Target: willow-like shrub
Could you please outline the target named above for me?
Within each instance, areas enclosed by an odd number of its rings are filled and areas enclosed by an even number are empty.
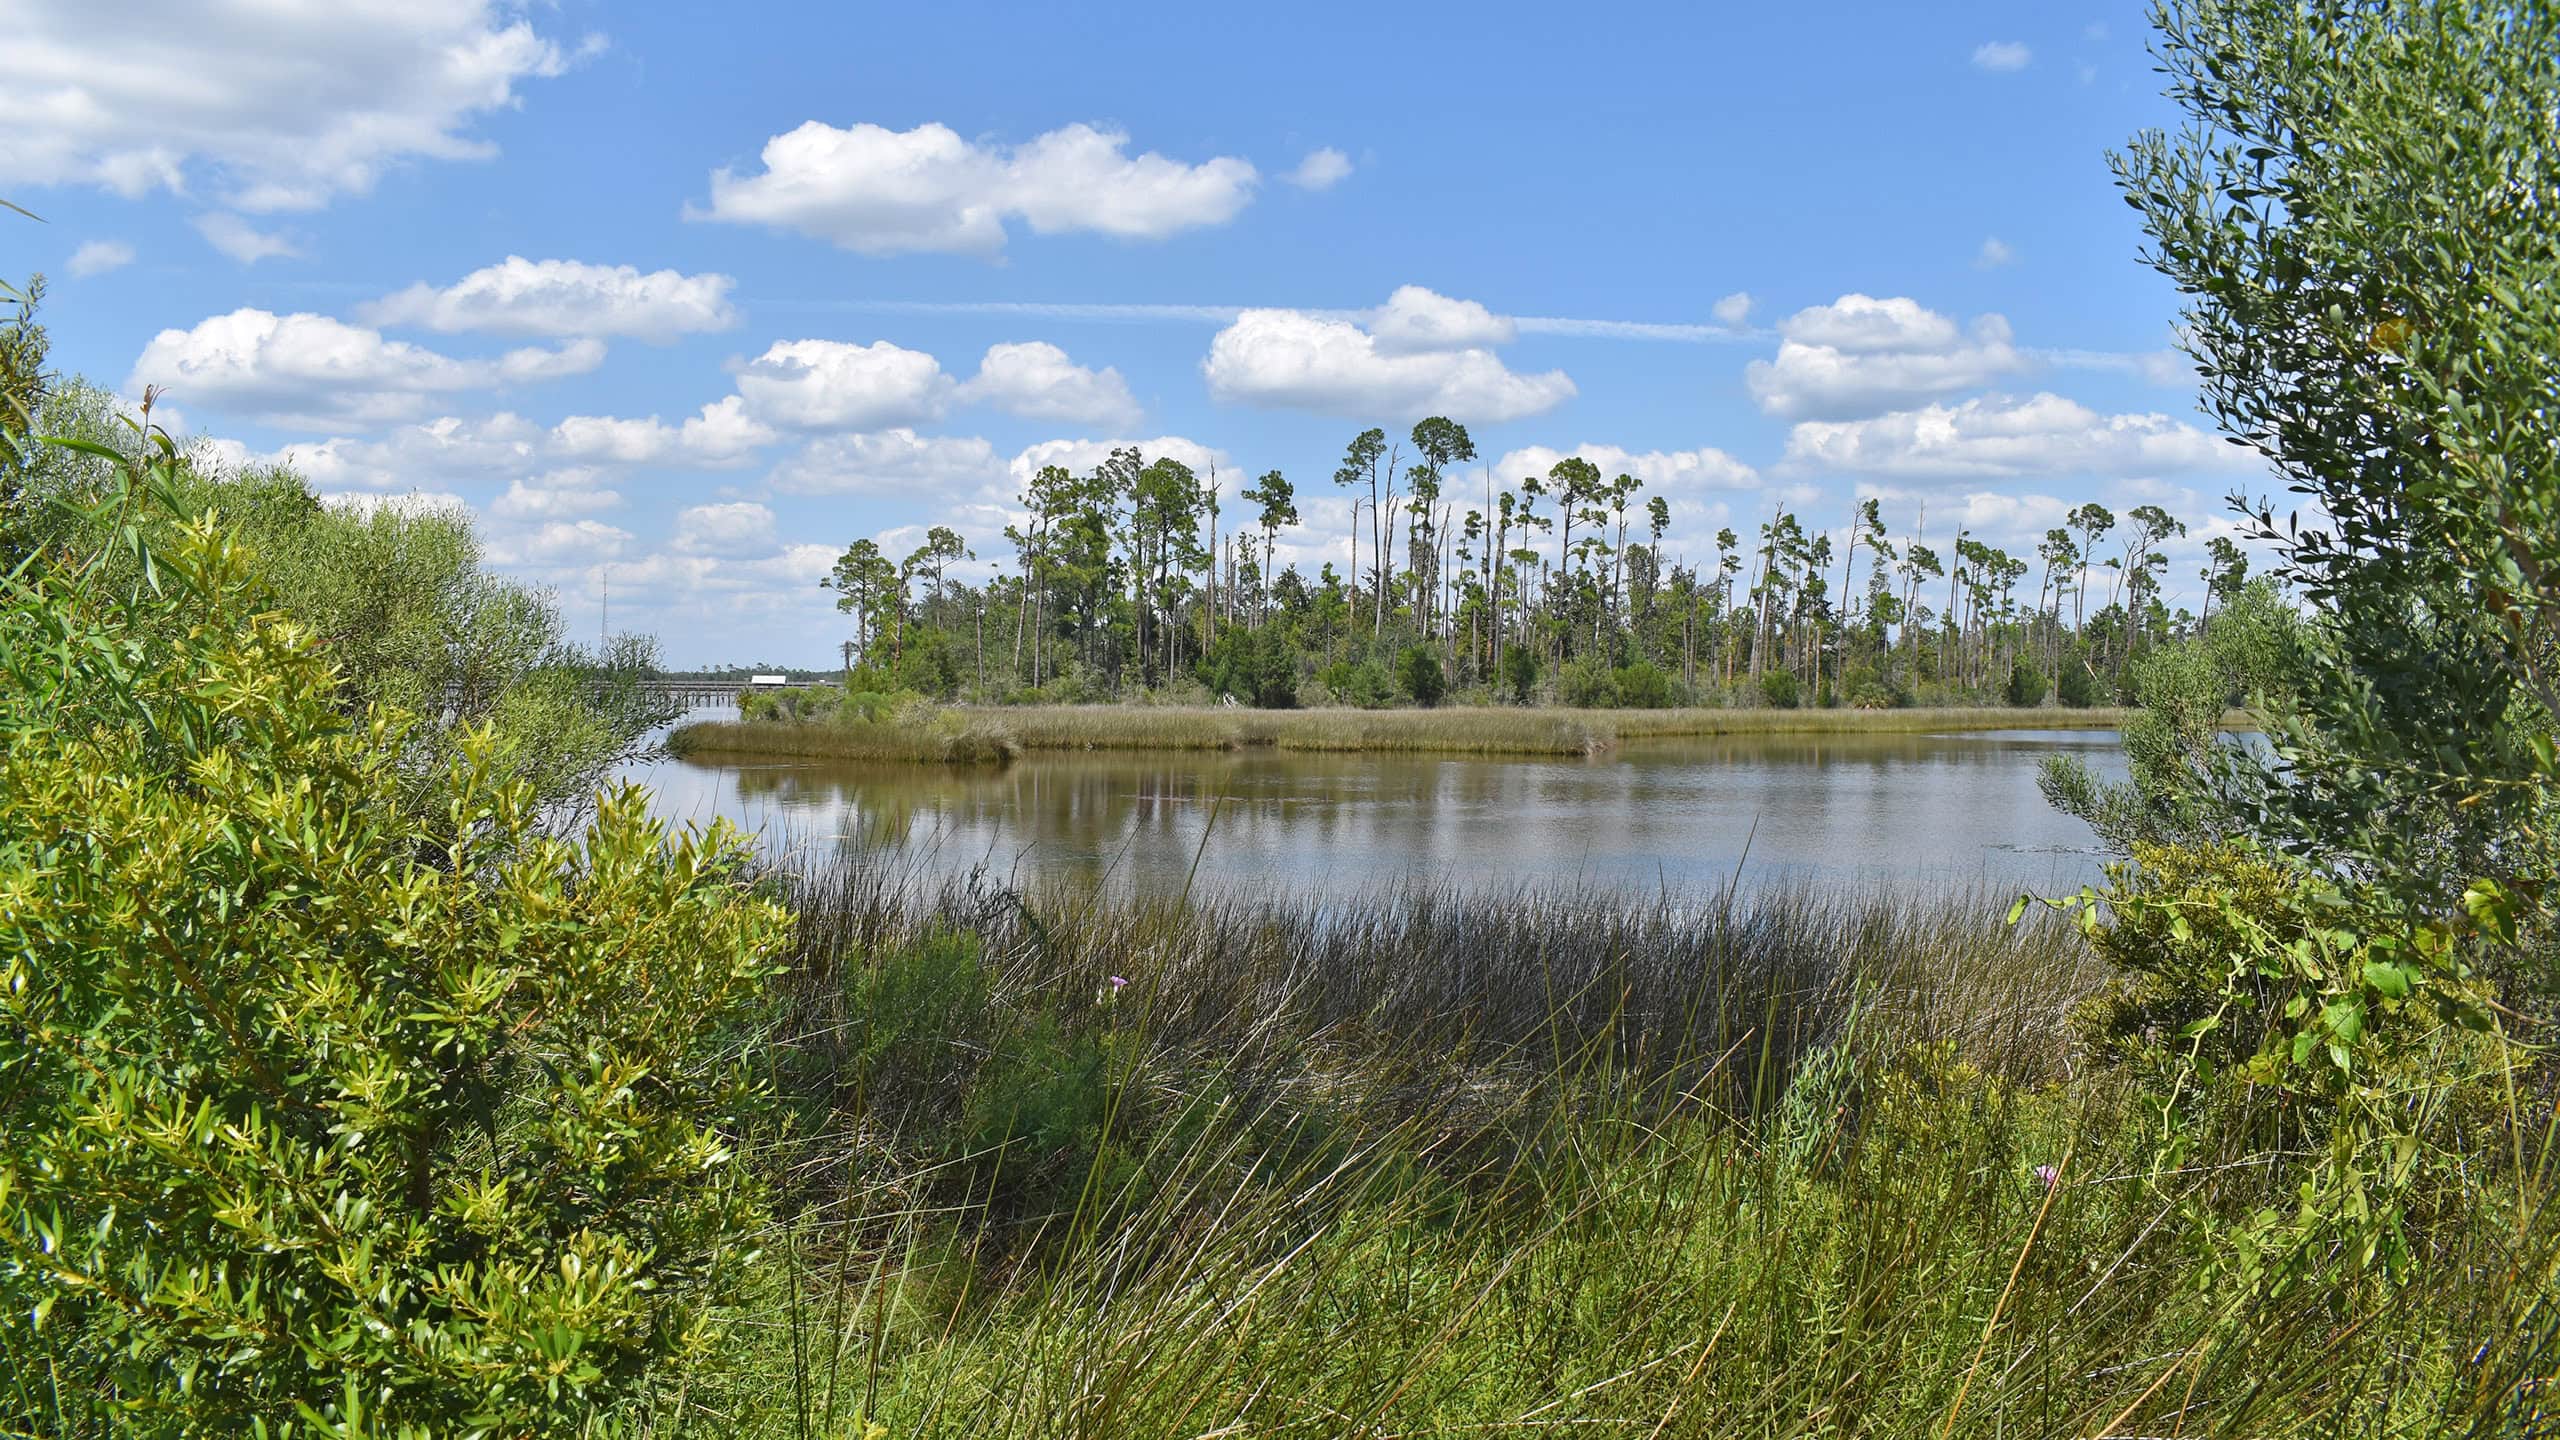
[[[590,1433],[659,1366],[708,1341],[709,1317],[745,1266],[759,1196],[736,1149],[760,1097],[747,1057],[786,917],[742,885],[743,845],[725,829],[673,837],[645,818],[637,791],[607,796],[578,842],[547,836],[532,786],[510,774],[485,730],[462,741],[440,786],[395,784],[406,720],[340,705],[326,656],[276,611],[247,550],[209,518],[169,529],[144,561],[0,581],[0,1260],[0,1432],[53,1434],[518,1436]]]

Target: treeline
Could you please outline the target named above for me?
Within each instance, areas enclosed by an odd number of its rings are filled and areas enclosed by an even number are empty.
[[[1861,501],[1845,528],[1816,531],[1780,504],[1747,540],[1726,527],[1712,535],[1713,560],[1693,560],[1666,497],[1576,456],[1504,488],[1480,465],[1481,497],[1457,489],[1477,450],[1464,425],[1433,416],[1397,440],[1375,427],[1354,436],[1330,482],[1351,498],[1348,565],[1282,566],[1280,545],[1309,543],[1296,484],[1274,469],[1243,489],[1244,514],[1225,514],[1216,474],[1124,447],[1084,474],[1044,466],[1017,497],[1027,521],[1003,532],[1005,567],[980,586],[953,577],[953,567],[980,557],[967,537],[941,526],[904,557],[857,540],[823,581],[855,624],[842,649],[849,685],[987,700],[1091,700],[1187,690],[1258,705],[1436,703],[1446,695],[1601,707],[1715,703],[1888,707],[1919,703],[2098,704],[2129,698],[2128,664],[2150,648],[2199,635],[2221,611],[2264,623],[2282,607],[2228,537],[2208,541],[2200,613],[2169,606],[2166,543],[2189,533],[2186,522],[2153,504],[2120,515],[2088,502],[2020,557],[1962,531],[1932,545],[1923,509],[1889,520],[1880,500]]]

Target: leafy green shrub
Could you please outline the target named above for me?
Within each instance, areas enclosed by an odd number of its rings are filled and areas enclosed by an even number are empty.
[[[1538,676],[1538,663],[1536,655],[1526,647],[1515,645],[1504,650],[1497,667],[1501,687],[1516,704],[1530,704]]]
[[[1054,674],[1037,687],[1023,686],[1007,694],[1003,703],[1024,706],[1084,704],[1105,697],[1083,672],[1071,669],[1063,673]]]
[[[2244,843],[2136,844],[2130,862],[2110,866],[2108,884],[2063,901],[2119,975],[2072,1017],[2092,1046],[2141,1075],[2163,1124],[2170,1165],[2201,1149],[2216,1159],[2294,1146],[2316,1157],[2298,1188],[2298,1213],[2262,1212],[2233,1258],[2247,1274],[2281,1284],[2319,1270],[2335,1276],[2381,1263],[2399,1271],[2411,1260],[2410,1222],[2434,1185],[2461,1187],[2470,1150],[2459,1129],[2465,1096],[2495,1097],[2508,1079],[2485,982],[2473,961],[2484,941],[2511,942],[2513,921],[2502,896],[2475,890],[2467,922],[2410,914],[2390,901]],[[2455,1102],[2450,1105],[2411,1103],[2420,1094]]]
[[[1668,674],[1648,660],[1638,659],[1616,670],[1612,683],[1617,705],[1624,708],[1654,709],[1669,708],[1675,704],[1673,682]]]
[[[990,984],[976,936],[944,931],[878,954],[853,979],[838,1080],[872,1097],[875,1107],[893,1109],[959,1092],[975,1069],[977,1045],[991,1029]]]
[[[2020,708],[2032,707],[2042,703],[2047,687],[2046,677],[2028,660],[2022,658],[2015,661],[2005,686],[2004,697],[2010,706]]]
[[[1258,708],[1292,708],[1298,703],[1298,661],[1284,634],[1276,626],[1257,629],[1232,628],[1221,634],[1199,667],[1199,678],[1214,694],[1234,696]]]
[[[2078,756],[2047,756],[2038,784],[2049,804],[2087,822],[2110,849],[2128,855],[2136,842],[2193,843],[2217,838],[2231,827],[2217,775],[2244,753],[2223,744],[2220,727],[2227,682],[2206,644],[2184,641],[2151,649],[2129,665],[2128,678],[2141,709],[2124,725],[2123,747],[2130,778],[2123,784],[2101,784]]]
[[[913,939],[873,950],[846,980],[844,1011],[817,1027],[799,1047],[799,1066],[816,1068],[817,1089],[853,1099],[892,1130],[949,1166],[955,1194],[977,1202],[998,1194],[1012,1201],[1055,1197],[1060,1187],[1077,1182],[1098,1152],[1111,1093],[1108,1032],[1079,1028],[1023,997],[1000,999],[978,935],[963,931],[933,930]]]
[[[919,626],[908,628],[893,656],[894,685],[887,688],[950,700],[958,690],[967,653],[954,645],[948,632]]]
[[[533,1435],[583,1433],[667,1359],[698,1349],[745,1264],[758,1205],[735,1140],[759,1099],[746,1058],[787,918],[742,888],[743,845],[724,827],[671,842],[629,788],[603,800],[581,846],[545,834],[536,783],[507,771],[487,730],[463,734],[430,804],[396,778],[411,722],[387,709],[351,718],[323,654],[256,580],[250,554],[206,519],[153,536],[147,564],[49,572],[0,592],[0,1106],[0,1420],[13,1433]]]
[[[1327,667],[1318,677],[1337,703],[1367,709],[1384,708],[1393,702],[1394,686],[1384,667],[1373,659],[1356,662],[1342,661]]]
[[[932,701],[925,694],[909,689],[892,691],[859,691],[842,696],[841,715],[872,724],[911,719],[934,710]]]
[[[1557,694],[1558,704],[1580,708],[1613,708],[1618,702],[1615,671],[1601,657],[1583,656],[1566,662],[1558,673]]]
[[[1841,680],[1839,688],[1845,704],[1854,709],[1876,710],[1905,707],[1912,702],[1909,692],[1889,685],[1873,666],[1861,664],[1850,667]]]
[[[2278,944],[2291,944],[2305,933],[2295,877],[2263,857],[2234,846],[2172,847],[2144,844],[2137,847],[2137,867],[2127,867],[2115,880],[2119,893],[2149,902],[2129,905],[2117,923],[2094,933],[2098,949],[2120,972],[2106,988],[2074,1010],[2074,1025],[2095,1052],[2126,1062],[2158,1060],[2183,1039],[2201,1043],[2196,1053],[2228,1063],[2258,1050],[2269,1017],[2255,975],[2228,1014],[2222,998],[2232,957],[2244,937],[2233,921],[2242,914]]]
[[[1395,676],[1403,692],[1424,708],[1435,706],[1447,690],[1446,678],[1436,651],[1428,645],[1416,644],[1405,649],[1398,657]]]
[[[1767,672],[1760,679],[1760,690],[1764,702],[1774,708],[1790,709],[1799,707],[1801,700],[1801,689],[1799,679],[1792,671],[1781,669]]]
[[[1069,1033],[1052,1014],[1035,1014],[1000,1040],[967,1096],[961,1134],[972,1166],[1017,1195],[1037,1195],[1083,1178],[1096,1156],[1111,1101],[1111,1070],[1106,1046],[1094,1033]]]
[[[2072,708],[2087,708],[2100,702],[2101,692],[2099,683],[2082,661],[2076,657],[2063,665],[2057,681],[2057,695],[2062,705]]]

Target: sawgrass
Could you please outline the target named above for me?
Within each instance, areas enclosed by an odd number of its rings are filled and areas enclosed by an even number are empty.
[[[2201,1280],[2199,1226],[2286,1203],[2287,1177],[2271,1163],[2160,1172],[2150,1106],[2073,1048],[2065,1016],[2104,977],[2067,926],[2006,927],[1990,897],[1784,892],[1648,898],[1552,888],[1486,896],[1425,887],[1289,900],[1225,894],[1158,903],[958,882],[918,895],[895,864],[861,858],[781,880],[803,916],[776,1079],[798,1122],[765,1156],[783,1188],[760,1299],[642,1421],[650,1435],[1131,1437],[1625,1434],[1632,1436],[2520,1436],[2549,1433],[2560,1227],[2518,1217],[2490,1135],[2478,1186],[2412,1229],[2416,1264],[2405,1282],[2271,1300]]]

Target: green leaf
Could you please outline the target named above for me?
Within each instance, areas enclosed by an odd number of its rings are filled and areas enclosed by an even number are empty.
[[[39,440],[46,445],[103,458],[122,464],[128,459],[124,453],[100,442],[75,437],[57,436],[40,436]]]

